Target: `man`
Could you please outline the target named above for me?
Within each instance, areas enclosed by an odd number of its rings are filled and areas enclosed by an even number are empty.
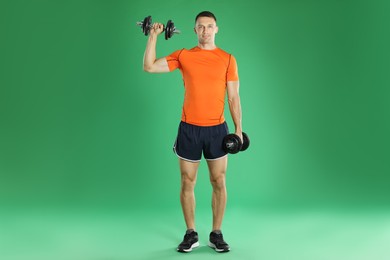
[[[235,133],[242,139],[242,120],[239,92],[239,81],[236,61],[234,56],[224,51],[215,45],[215,36],[218,31],[215,15],[208,11],[203,11],[196,16],[194,30],[198,38],[198,45],[190,50],[182,49],[174,52],[170,55],[156,60],[156,50],[157,36],[162,33],[164,25],[160,23],[154,23],[150,31],[144,56],[144,70],[151,73],[160,73],[173,71],[178,68],[182,74],[185,90],[181,121],[179,127],[178,134],[174,147],[174,151],[178,157],[181,175],[181,186],[180,199],[187,230],[183,240],[176,249],[180,252],[190,252],[194,248],[199,246],[194,217],[195,213],[195,202],[194,189],[196,181],[198,167],[201,160],[202,154],[207,161],[213,191],[212,196],[212,207],[213,217],[212,230],[209,237],[209,246],[213,248],[218,252],[227,252],[231,249],[224,240],[221,230],[222,222],[226,205],[227,195],[225,182],[227,166],[227,155],[222,148],[223,137],[229,133],[224,116],[224,110],[225,96],[227,91],[229,108],[235,127]]]

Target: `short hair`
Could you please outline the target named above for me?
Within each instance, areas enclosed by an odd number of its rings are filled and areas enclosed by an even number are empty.
[[[217,21],[217,20],[215,16],[212,12],[208,11],[203,11],[201,12],[197,15],[195,19],[195,24],[196,22],[197,21],[199,17],[209,17],[214,19],[216,23]]]

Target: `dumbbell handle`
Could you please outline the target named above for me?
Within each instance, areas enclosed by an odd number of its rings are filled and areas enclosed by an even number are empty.
[[[175,26],[173,32],[173,33],[180,34],[181,32],[182,31],[178,30]],[[140,27],[144,26],[143,25],[143,22],[136,22],[136,25]],[[164,25],[163,31],[167,30],[166,29],[165,26]],[[150,28],[152,28],[152,25],[147,26]]]

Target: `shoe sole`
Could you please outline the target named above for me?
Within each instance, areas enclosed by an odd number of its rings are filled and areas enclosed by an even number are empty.
[[[212,244],[214,243],[209,242],[208,246],[212,248],[217,252],[221,252],[219,253],[224,252],[229,252],[230,250],[230,248],[226,249],[218,249],[215,244]]]
[[[193,244],[192,245],[189,249],[183,249],[181,250],[177,249],[178,252],[183,252],[187,253],[190,252],[195,248],[199,246],[199,242],[197,242]]]

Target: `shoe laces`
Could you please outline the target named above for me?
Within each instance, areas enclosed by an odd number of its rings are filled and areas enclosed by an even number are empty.
[[[185,233],[184,238],[181,244],[185,245],[186,244],[191,244],[191,240],[195,239],[194,238],[193,234],[191,233],[187,234],[186,235]]]
[[[218,234],[214,233],[214,236],[213,234],[215,241],[215,243],[222,246],[226,245],[228,244],[224,241],[223,236],[222,234]]]

